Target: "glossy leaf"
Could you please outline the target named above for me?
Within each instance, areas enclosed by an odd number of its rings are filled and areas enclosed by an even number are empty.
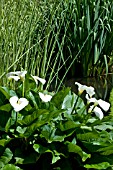
[[[0,110],[8,112],[12,109],[12,106],[10,104],[6,104],[1,106],[0,105]]]
[[[82,99],[77,95],[73,93],[71,95],[71,92],[68,94],[67,95],[64,99],[62,105],[62,109],[65,109],[68,114],[71,114],[72,112],[76,114],[78,113],[79,114],[86,114],[85,104],[84,103]]]
[[[13,155],[13,154],[9,148],[6,148],[3,154],[0,158],[0,168],[2,168],[7,164],[8,164],[11,159],[12,159]]]
[[[80,127],[80,125],[81,125],[79,121],[75,122],[77,121],[73,121],[69,120],[67,121],[63,123],[64,122],[60,123],[60,127],[62,131],[65,131],[70,129],[74,129],[78,127]]]
[[[6,87],[0,87],[0,91],[3,93],[7,100],[8,99],[10,98],[10,90]]]
[[[22,170],[22,169],[12,164],[7,164],[9,165],[5,165],[1,170]]]
[[[34,144],[33,147],[35,151],[41,154],[47,152],[52,152],[49,148],[45,147],[40,144]]]
[[[53,96],[52,100],[51,100],[54,105],[58,108],[61,109],[63,101],[64,101],[64,99],[68,94],[70,90],[70,88],[64,88],[64,89],[60,91]]]
[[[95,164],[93,164],[89,165],[87,164],[83,167],[90,169],[97,169],[95,170],[100,169],[101,170],[106,169],[111,166],[110,165],[108,162],[103,162],[101,163]]]
[[[0,141],[0,145],[4,147],[13,139],[8,138],[10,139],[1,139]]]
[[[13,110],[12,109],[11,116],[8,120],[5,127],[5,130],[8,131],[11,126],[15,124],[17,117],[17,113]]]

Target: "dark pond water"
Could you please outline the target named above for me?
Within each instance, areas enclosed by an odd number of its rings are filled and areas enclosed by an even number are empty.
[[[70,79],[65,82],[66,87],[69,86],[67,87],[71,87],[72,91],[75,91],[73,92],[77,93],[77,86],[75,86],[75,82],[78,82],[84,85],[91,86],[93,86],[95,89],[96,95],[95,97],[99,99],[100,98],[104,100],[109,100],[110,93],[112,88],[113,88],[113,74],[109,74],[106,78],[106,76],[95,77],[79,78],[74,78]]]

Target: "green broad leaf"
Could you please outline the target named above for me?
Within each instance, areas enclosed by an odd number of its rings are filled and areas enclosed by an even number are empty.
[[[43,145],[38,144],[34,144],[33,147],[35,151],[41,154],[48,152],[52,153],[52,164],[56,163],[60,158],[60,154],[61,155],[65,156],[61,153],[62,154],[59,153],[55,150],[53,150],[53,151],[47,148],[42,146]]]
[[[103,163],[94,164],[88,165],[90,164],[87,164],[83,167],[90,169],[97,169],[95,170],[100,169],[100,170],[107,169],[109,167],[111,167],[111,165],[107,162],[101,162]]]
[[[70,130],[68,129],[73,129],[80,126],[80,122],[78,121],[76,121],[78,122],[69,120],[64,123],[62,122],[60,125],[60,129],[63,131]]]
[[[37,101],[36,103],[35,97],[31,91],[30,90],[27,94],[27,98],[32,101],[32,102],[36,108],[38,108]]]
[[[55,130],[52,130],[54,131],[50,131],[52,132],[50,133],[46,131],[41,132],[41,136],[40,134],[41,137],[45,137],[46,140],[50,143],[54,141],[59,141],[60,142],[64,141],[65,137],[66,137],[68,136],[64,135],[59,136],[61,135],[56,135],[55,132]]]
[[[56,107],[60,109],[61,109],[62,105],[63,102],[65,97],[67,96],[70,91],[70,88],[64,88],[64,89],[60,91],[53,96],[51,101],[55,106]]]
[[[11,116],[8,120],[5,127],[5,130],[8,131],[11,126],[15,124],[17,117],[17,113],[13,110],[12,109]]]
[[[77,145],[73,143],[66,142],[66,143],[68,147],[68,151],[71,152],[78,154],[79,154],[82,159],[83,163],[84,162],[89,158],[91,158],[91,154],[87,154],[86,152],[82,151],[81,147],[80,147]]]
[[[9,100],[10,96],[10,90],[6,87],[1,87],[0,85],[0,90],[4,95],[6,98],[7,99]]]
[[[24,158],[16,157],[15,156],[16,164],[23,164],[24,160]]]
[[[88,154],[84,152],[83,153],[82,161],[84,162],[89,158],[91,158],[91,154]]]
[[[102,130],[104,131],[108,129],[113,130],[113,125],[109,125],[102,123],[104,124],[100,125],[94,126],[95,129]]]
[[[22,170],[22,169],[12,164],[7,164],[9,165],[5,165],[1,170]]]
[[[21,134],[24,134],[27,128],[28,127],[21,128],[23,127],[18,126],[16,129],[17,132]]]
[[[39,144],[34,144],[33,147],[35,151],[41,154],[47,152],[52,152],[50,149]]]
[[[10,90],[9,93],[10,93],[10,97],[15,96],[17,96],[16,92],[12,90]]]
[[[92,128],[88,126],[83,126],[85,125],[81,126],[80,128],[85,130],[92,131]]]
[[[56,163],[57,161],[61,159],[60,156],[57,156],[53,154],[52,160],[52,164]]]
[[[0,141],[0,145],[4,147],[7,145],[5,144],[7,144],[12,140],[10,139],[1,139]]]
[[[35,81],[31,75],[27,73],[26,76],[24,83],[25,90],[26,96],[27,94],[30,90],[34,90],[36,88],[36,84]]]
[[[6,124],[10,118],[11,115],[10,112],[2,111],[1,109],[0,114],[0,125],[1,131],[3,127],[3,132],[5,129]]]
[[[12,106],[10,104],[6,104],[1,106],[0,105],[0,110],[8,112],[12,109]]]
[[[68,151],[71,152],[79,154],[81,157],[82,159],[83,155],[83,152],[81,148],[81,147],[78,146],[78,145],[68,142],[66,142],[66,143],[68,147]]]
[[[26,116],[21,120],[18,122],[23,125],[24,124],[25,125],[29,125],[39,118],[41,120],[47,117],[48,114],[49,116],[49,111],[45,109],[38,109],[31,114]]]
[[[6,148],[3,154],[0,158],[0,168],[3,168],[7,163],[8,165],[8,162],[12,159],[13,155],[13,154],[9,148]]]
[[[107,146],[103,148],[98,149],[98,150],[96,151],[101,152],[102,155],[109,155],[113,154],[113,143],[108,145],[110,145],[111,146]]]
[[[77,138],[82,141],[87,141],[97,139],[100,137],[98,133],[94,132],[86,132],[88,133],[81,134],[77,134]]]
[[[58,153],[55,149],[53,153],[52,151],[52,157],[53,155],[52,160],[52,164],[56,163],[57,161],[61,159],[60,156],[62,154]]]
[[[52,153],[52,157],[53,155],[52,160],[52,164],[56,163],[57,161],[61,159],[61,157],[59,156],[67,157],[62,153],[57,152],[57,150],[53,150]]]
[[[31,115],[29,115],[24,119],[21,121],[19,121],[20,124],[24,124],[29,125],[26,130],[24,134],[24,135],[29,136],[38,128],[45,124],[49,122],[58,116],[62,113],[62,110],[55,110],[51,111],[44,109],[40,109],[38,110]]]
[[[81,115],[82,114],[86,114],[86,109],[85,105],[83,101],[79,96],[74,93],[71,94],[71,93],[72,92],[68,93],[66,97],[65,97],[63,102],[62,105],[62,109],[65,109],[68,114],[71,114],[73,111],[73,113],[77,113]]]
[[[111,105],[110,108],[110,114],[113,115],[113,88],[110,93],[110,97],[109,100]]]

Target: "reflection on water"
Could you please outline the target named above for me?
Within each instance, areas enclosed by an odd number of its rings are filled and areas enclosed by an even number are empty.
[[[78,82],[84,85],[91,86],[93,86],[95,89],[96,95],[95,97],[99,99],[100,98],[104,100],[109,100],[109,98],[110,92],[113,87],[113,74],[109,74],[109,76],[108,74],[106,78],[106,76],[95,77],[79,78],[73,78],[65,82],[65,85],[69,87],[71,87],[72,91],[75,91],[73,92],[77,93],[77,86],[75,86],[75,82]]]

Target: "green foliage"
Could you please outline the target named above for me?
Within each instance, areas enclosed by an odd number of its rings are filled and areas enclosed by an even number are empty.
[[[111,115],[113,115],[113,88],[110,93],[110,97],[109,100],[111,104],[110,111],[111,111]]]
[[[6,148],[3,154],[0,158],[0,168],[3,168],[6,164],[10,163],[9,162],[12,158],[13,154],[9,148]]]
[[[57,93],[49,92],[44,90],[40,90],[39,86],[37,86],[35,82],[29,74],[26,74],[24,81],[19,81],[15,86],[16,91],[9,88],[11,87],[1,87],[0,90],[3,101],[1,99],[0,114],[0,131],[1,135],[0,144],[0,168],[4,170],[11,169],[17,170],[21,169],[26,170],[33,168],[34,170],[40,167],[40,169],[58,169],[67,168],[71,170],[73,169],[73,166],[78,169],[81,167],[85,169],[104,169],[112,167],[113,153],[113,148],[112,144],[113,136],[113,118],[111,114],[106,116],[101,120],[98,119],[98,117],[94,116],[92,112],[88,112],[89,105],[88,105],[87,101],[81,98],[83,97],[71,92],[70,88],[64,88]],[[19,97],[19,98],[23,97],[29,101],[28,105],[16,112],[14,105],[15,101],[13,101],[13,104],[8,101],[15,95]],[[46,95],[52,95],[52,99],[48,102],[44,102],[39,96],[39,92],[46,93]],[[20,105],[19,100],[16,102]]]
[[[85,168],[92,169],[92,168],[95,169],[106,169],[111,166],[110,165],[108,162],[101,162],[103,163],[89,165],[85,165]]]
[[[9,165],[5,165],[1,170],[10,170],[8,169],[13,170],[22,170],[22,169],[12,164],[7,164]]]

